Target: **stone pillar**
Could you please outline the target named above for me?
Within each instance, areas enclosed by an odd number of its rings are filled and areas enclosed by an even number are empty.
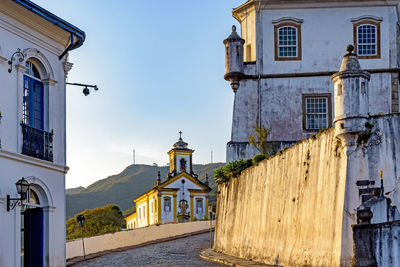
[[[370,77],[369,73],[361,69],[357,56],[353,53],[354,47],[349,44],[346,48],[348,53],[344,56],[339,72],[332,75],[332,80],[334,84],[334,104],[335,114],[334,118],[335,130],[335,135],[340,141],[341,145],[345,151],[344,155],[347,159],[345,190],[343,211],[342,228],[341,261],[343,265],[351,261],[353,247],[351,225],[356,223],[356,216],[357,208],[361,203],[359,202],[358,189],[356,186],[356,180],[369,180],[368,161],[363,152],[359,147],[357,141],[360,134],[366,130],[369,114],[369,87],[368,85]]]

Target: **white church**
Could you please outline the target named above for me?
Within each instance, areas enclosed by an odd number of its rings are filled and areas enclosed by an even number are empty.
[[[362,68],[371,74],[370,82],[369,115],[397,113],[399,109],[399,96],[400,30],[399,25],[400,1],[394,0],[385,1],[379,0],[332,1],[290,0],[250,0],[233,10],[233,16],[240,24],[240,37],[235,27],[232,33],[224,42],[226,49],[226,70],[225,79],[231,82],[232,89],[235,93],[234,100],[231,140],[227,143],[226,162],[251,157],[258,153],[248,142],[248,136],[254,133],[252,126],[269,124],[272,130],[268,141],[275,143],[279,149],[305,139],[323,129],[332,127],[334,114],[334,88],[330,77],[339,69],[344,49],[347,44],[353,44]]]
[[[180,133],[180,139],[173,145],[174,147],[168,152],[169,158],[169,172],[165,180],[161,182],[161,176],[159,171],[154,187],[134,200],[136,209],[136,212],[125,218],[128,229],[134,229],[147,226],[160,224],[186,222],[198,220],[207,220],[209,215],[207,210],[208,206],[208,193],[212,190],[208,185],[208,177],[204,183],[199,180],[197,175],[193,171],[193,162],[192,155],[194,151],[188,147],[188,143],[184,142]]]
[[[66,163],[66,77],[73,64],[68,61],[68,52],[82,45],[86,37],[83,31],[28,0],[1,0],[0,9],[0,172],[0,227],[1,231],[0,246],[0,266],[9,267],[18,267],[65,266],[65,206],[65,175],[68,170]]]

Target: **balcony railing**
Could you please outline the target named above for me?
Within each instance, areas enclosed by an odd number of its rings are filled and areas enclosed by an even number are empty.
[[[31,127],[21,122],[22,131],[23,135],[23,141],[22,154],[37,158],[48,161],[53,161],[53,132],[48,132]]]

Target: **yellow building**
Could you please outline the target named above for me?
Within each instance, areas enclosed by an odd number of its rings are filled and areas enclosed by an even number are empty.
[[[135,199],[136,208],[136,212],[126,218],[127,228],[132,229],[156,224],[160,224],[172,222],[184,222],[204,219],[208,219],[207,206],[208,208],[208,193],[212,190],[208,185],[208,179],[204,184],[199,180],[197,175],[193,173],[192,166],[192,155],[194,150],[187,148],[187,143],[182,140],[181,135],[177,143],[175,143],[173,148],[168,152],[170,169],[165,181],[162,182],[160,172],[158,173],[155,185],[152,189]]]

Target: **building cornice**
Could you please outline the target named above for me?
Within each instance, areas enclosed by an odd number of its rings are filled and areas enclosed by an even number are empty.
[[[65,174],[69,171],[69,167],[56,164],[50,162],[20,154],[15,153],[0,149],[0,158],[5,158],[7,159],[16,161],[35,166],[54,171]]]
[[[246,11],[250,8],[273,9],[282,9],[311,8],[330,8],[353,7],[380,6],[397,6],[400,2],[400,0],[359,0],[355,1],[341,0],[332,1],[326,0],[250,0],[245,3],[233,9],[232,13],[234,18],[241,22],[239,14]]]

